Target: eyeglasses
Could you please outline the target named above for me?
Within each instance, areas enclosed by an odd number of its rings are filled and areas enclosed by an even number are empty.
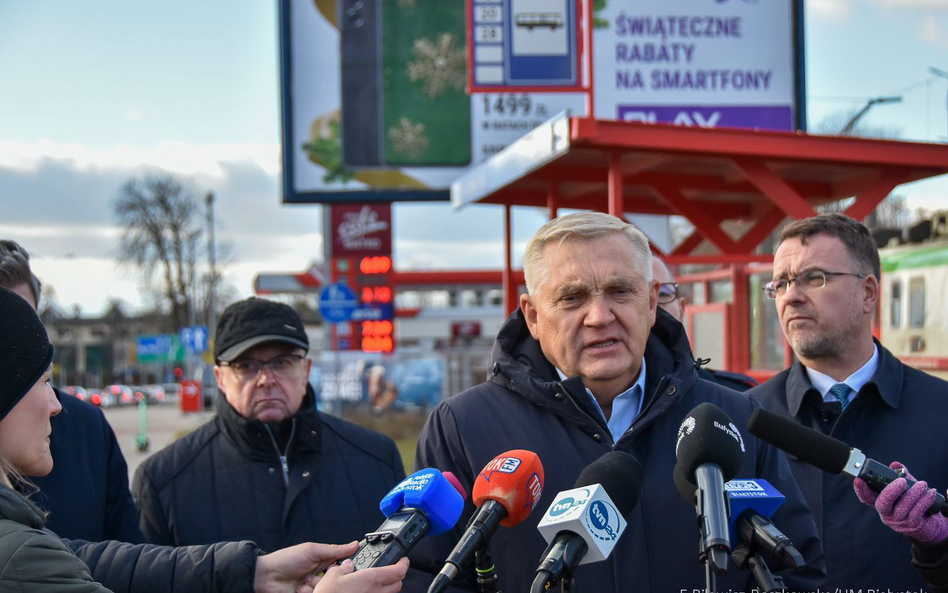
[[[658,304],[667,304],[672,302],[678,298],[678,283],[660,283],[658,295]]]
[[[802,273],[795,277],[787,279],[776,279],[766,284],[762,289],[767,297],[772,300],[778,296],[785,293],[791,282],[795,282],[802,291],[807,292],[820,289],[824,287],[828,276],[853,276],[859,278],[866,278],[869,274],[863,274],[840,272],[826,272],[819,270],[813,270]]]
[[[249,381],[255,379],[264,368],[268,366],[275,378],[286,379],[293,378],[295,375],[297,363],[305,357],[298,355],[280,355],[267,361],[263,361],[251,359],[241,360],[230,362],[219,361],[219,366],[226,366],[231,368],[238,379],[242,381]]]

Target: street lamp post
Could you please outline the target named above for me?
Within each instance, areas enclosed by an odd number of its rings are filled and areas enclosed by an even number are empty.
[[[856,124],[873,106],[878,104],[899,103],[903,100],[901,96],[897,96],[895,97],[878,97],[870,99],[863,108],[852,117],[842,129],[839,133],[841,135],[849,135],[852,131]]]

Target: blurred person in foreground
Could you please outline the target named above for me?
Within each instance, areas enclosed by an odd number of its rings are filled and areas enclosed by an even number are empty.
[[[774,300],[782,331],[798,360],[789,368],[750,391],[769,410],[856,447],[871,458],[884,462],[899,459],[921,478],[941,488],[948,486],[948,441],[944,423],[948,415],[948,383],[902,363],[872,336],[872,322],[880,297],[880,257],[875,243],[865,226],[841,214],[826,214],[789,223],[779,234],[774,260],[773,280],[764,287],[766,296]],[[791,459],[791,467],[819,527],[826,555],[829,587],[902,591],[923,589],[926,585],[913,568],[906,540],[886,527],[857,500],[847,477],[828,475],[798,459]]]
[[[312,362],[307,356],[309,342],[300,317],[290,306],[264,299],[252,298],[231,304],[220,316],[214,345],[215,375],[221,395],[216,402],[216,417],[142,462],[133,479],[133,493],[141,512],[140,526],[148,542],[170,545],[183,545],[250,539],[267,549],[276,549],[306,541],[348,542],[376,529],[384,518],[378,503],[405,476],[399,452],[390,438],[317,410],[314,392],[308,381]]]
[[[52,388],[62,407],[62,412],[51,419],[54,434],[51,438],[50,448],[55,464],[50,474],[34,478],[34,483],[41,489],[34,497],[36,503],[48,513],[47,526],[63,537],[91,541],[115,540],[136,543],[145,541],[138,527],[138,514],[129,491],[128,468],[113,430],[99,408]],[[29,253],[14,241],[0,239],[0,286],[19,294],[37,311],[40,301],[41,283],[30,268]]]
[[[24,476],[41,476],[49,473],[55,464],[50,451],[51,419],[61,412],[61,405],[49,384],[53,350],[43,326],[30,304],[13,292],[0,287],[0,590],[26,593],[56,591],[68,593],[91,592],[189,591],[279,593],[358,593],[398,591],[407,568],[407,559],[393,566],[353,573],[352,562],[328,568],[334,562],[356,552],[357,542],[341,546],[306,543],[265,555],[250,541],[178,548],[115,542],[64,541],[45,527],[45,514],[17,490],[32,489]],[[329,568],[321,578],[315,573]]]
[[[586,212],[555,218],[541,227],[527,245],[523,267],[529,293],[520,297],[520,308],[508,317],[494,342],[488,381],[441,402],[431,413],[419,439],[415,465],[453,472],[468,492],[484,466],[503,450],[524,449],[534,452],[543,463],[546,482],[532,518],[494,533],[489,546],[504,591],[528,591],[546,544],[536,527],[540,514],[550,506],[558,492],[573,488],[578,475],[587,465],[613,449],[633,454],[645,468],[640,498],[628,519],[628,531],[605,561],[580,566],[576,574],[577,585],[585,591],[608,593],[631,590],[658,593],[705,588],[705,572],[695,552],[700,538],[693,506],[680,495],[673,478],[679,428],[692,409],[707,401],[721,408],[737,426],[744,426],[759,403],[732,390],[699,378],[684,327],[658,306],[658,282],[652,279],[650,251],[646,237],[630,223],[602,213]],[[768,479],[787,499],[773,520],[803,554],[806,564],[798,573],[782,573],[790,590],[816,590],[823,578],[822,554],[816,531],[782,452],[745,433],[741,441],[745,451],[739,477]],[[412,556],[413,567],[436,573],[459,537],[474,508],[470,502],[454,530],[422,541]],[[752,590],[753,577],[734,569],[717,579],[719,590]],[[425,591],[420,571],[414,572],[405,590]]]
[[[663,261],[653,255],[652,260],[652,266],[653,278],[659,282],[658,301],[658,306],[666,311],[683,324],[686,298],[679,293],[679,287],[670,271]],[[703,365],[708,364],[711,359],[705,359],[697,358],[696,362],[702,364],[697,369],[699,377],[738,391],[745,391],[759,384],[752,378],[743,374],[727,371],[709,369]]]

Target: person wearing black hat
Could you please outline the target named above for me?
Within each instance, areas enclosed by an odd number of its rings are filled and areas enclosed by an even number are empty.
[[[95,543],[63,540],[44,527],[46,515],[14,487],[29,484],[23,476],[41,476],[49,473],[55,464],[50,451],[51,418],[60,412],[61,406],[49,384],[53,350],[43,326],[30,304],[13,291],[0,287],[0,590],[26,593],[54,591],[69,593],[196,590],[219,592],[244,591],[337,593],[363,591],[397,592],[407,569],[407,558],[396,565],[353,573],[351,562],[330,568],[321,579],[313,574],[356,552],[356,541],[343,546],[306,543],[265,555],[255,543],[248,541],[177,548],[109,541]]]
[[[148,542],[172,545],[184,545],[251,538],[266,549],[275,549],[305,541],[347,542],[375,530],[384,518],[377,505],[383,496],[405,476],[401,458],[392,439],[316,410],[314,391],[308,382],[311,361],[306,355],[310,344],[301,320],[291,307],[257,297],[231,304],[220,317],[215,338],[215,375],[222,397],[217,398],[216,417],[143,462],[133,479],[133,494],[141,512],[140,526]]]

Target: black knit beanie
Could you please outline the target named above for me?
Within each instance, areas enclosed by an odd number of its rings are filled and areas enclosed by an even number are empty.
[[[53,358],[53,347],[49,342],[47,333],[39,318],[28,302],[17,294],[0,286],[0,419],[1,421],[39,380],[49,367]]]

